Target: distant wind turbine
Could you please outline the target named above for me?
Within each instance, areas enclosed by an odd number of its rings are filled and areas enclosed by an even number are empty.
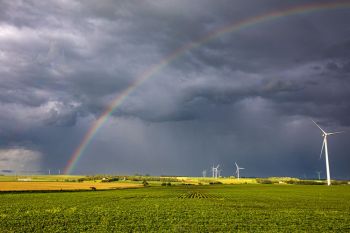
[[[219,174],[218,168],[220,167],[219,163],[216,167],[213,166],[212,168],[213,178],[218,178],[218,172]]]
[[[320,177],[321,171],[317,171],[316,173],[318,174],[318,180],[320,180],[322,178]]]
[[[326,164],[327,180],[327,184],[328,186],[331,185],[330,175],[329,162],[328,153],[327,136],[333,135],[336,134],[343,133],[342,131],[340,132],[334,132],[328,133],[323,130],[316,122],[312,120],[317,127],[322,131],[323,142],[321,150],[320,157],[321,158],[323,150],[324,147],[325,151],[325,156]]]
[[[240,167],[239,167],[235,161],[236,170],[236,174],[238,179],[240,179],[240,172],[239,171],[243,169],[245,169]]]
[[[215,166],[215,178],[218,178],[218,172],[219,174],[218,168],[220,167],[219,163],[216,168]]]
[[[220,178],[221,177],[221,173],[222,169],[220,169],[216,172],[218,172],[218,177]]]

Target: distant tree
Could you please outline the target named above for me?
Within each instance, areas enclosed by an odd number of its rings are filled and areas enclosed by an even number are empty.
[[[145,180],[143,180],[142,184],[144,185],[142,186],[146,186],[144,187],[149,186],[149,183]]]
[[[113,177],[109,179],[108,182],[112,182],[119,181],[119,177]]]

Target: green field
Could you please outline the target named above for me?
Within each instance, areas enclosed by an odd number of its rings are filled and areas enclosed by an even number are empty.
[[[76,180],[80,178],[86,177],[87,176],[63,175],[25,175],[27,176],[22,175],[14,176],[15,175],[7,176],[2,175],[1,177],[0,175],[0,182],[9,181],[16,181],[19,179],[29,179],[33,181],[39,181],[37,182],[44,181],[52,182],[61,181],[72,180]]]
[[[149,187],[145,188],[107,191],[65,192],[41,193],[0,193],[0,232],[144,232],[250,232],[350,232],[350,186],[345,186],[273,185],[251,185],[220,185]]]

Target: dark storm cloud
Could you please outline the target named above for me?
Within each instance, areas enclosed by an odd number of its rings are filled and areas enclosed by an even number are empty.
[[[256,24],[238,31],[221,35],[196,48],[186,51],[132,92],[99,131],[85,152],[77,172],[138,172],[197,175],[214,163],[221,163],[224,168],[224,175],[230,175],[234,160],[251,169],[249,175],[299,175],[319,168],[313,156],[318,153],[321,138],[317,138],[319,132],[310,122],[310,118],[320,121],[327,129],[347,129],[350,124],[348,116],[350,112],[350,48],[349,7],[294,15]],[[308,3],[310,1],[294,1],[290,3],[272,0],[262,2],[232,1],[105,1],[0,1],[0,144],[6,159],[14,153],[17,159],[23,154],[40,155],[29,161],[31,168],[37,159],[43,168],[62,168],[88,129],[114,98],[133,83],[142,73],[185,44],[199,40],[215,30],[255,16]],[[345,139],[336,139],[340,141],[334,151],[338,154],[333,165],[339,167],[336,176],[349,177],[348,169],[336,161],[347,162]]]

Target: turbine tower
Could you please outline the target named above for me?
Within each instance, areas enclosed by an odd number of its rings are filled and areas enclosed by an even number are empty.
[[[212,177],[214,178],[218,178],[218,172],[219,174],[218,168],[220,167],[219,163],[215,168],[213,165],[212,170]]]
[[[218,168],[220,167],[219,163],[215,168],[215,177],[217,180],[218,176]]]
[[[320,157],[321,158],[323,150],[324,147],[325,151],[325,155],[326,165],[327,181],[327,184],[328,186],[331,185],[330,175],[329,162],[328,153],[327,136],[334,135],[334,134],[343,133],[341,132],[334,132],[328,133],[323,130],[316,122],[312,120],[317,127],[322,131],[323,142],[321,150]]]
[[[318,180],[322,179],[321,178],[320,173],[321,175],[321,171],[317,171],[316,173],[318,174]]]
[[[240,172],[239,171],[243,169],[245,169],[240,167],[239,167],[235,161],[236,170],[236,174],[238,179],[240,179]]]
[[[202,176],[205,177],[206,177],[206,175],[207,171],[205,170],[202,171]]]

